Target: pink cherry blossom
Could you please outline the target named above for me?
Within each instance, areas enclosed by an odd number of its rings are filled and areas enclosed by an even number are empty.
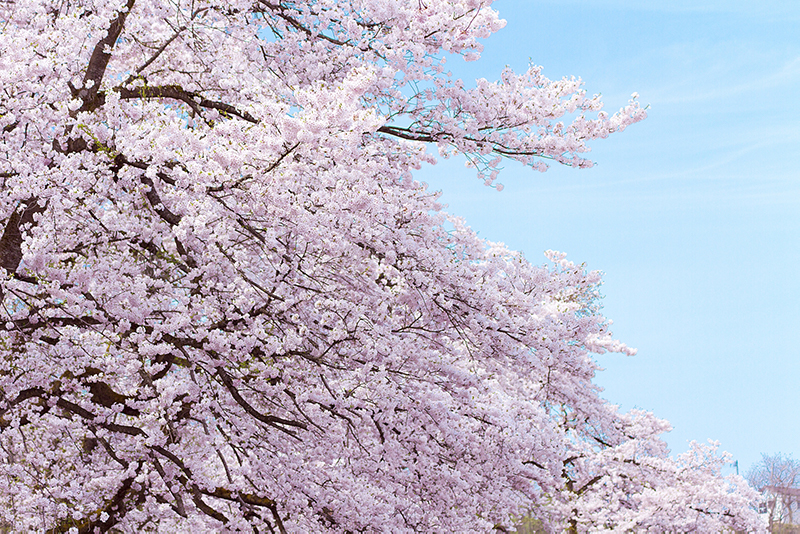
[[[617,113],[608,115],[577,79],[548,80],[537,65],[520,74],[506,69],[499,80],[453,81],[443,67],[444,52],[474,59],[481,53],[479,41],[505,25],[487,0],[313,0],[194,0],[12,0],[0,3],[0,258],[1,274],[0,383],[0,523],[17,531],[82,532],[468,532],[510,529],[521,516],[537,517],[555,530],[758,530],[754,493],[740,478],[720,476],[725,457],[702,445],[673,460],[659,437],[670,426],[647,412],[622,413],[599,397],[593,353],[634,351],[612,337],[598,304],[600,276],[554,252],[539,266],[499,244],[484,242],[460,220],[444,214],[435,194],[412,177],[435,145],[443,155],[464,154],[498,191],[497,170],[507,158],[544,171],[549,161],[586,168],[588,144],[645,118],[635,96]]]

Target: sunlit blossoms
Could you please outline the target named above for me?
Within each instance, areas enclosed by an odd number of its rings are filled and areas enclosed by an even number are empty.
[[[546,265],[531,265],[520,254],[478,239],[459,219],[444,216],[434,194],[412,178],[434,144],[442,155],[462,154],[490,186],[505,158],[544,170],[548,161],[587,168],[587,144],[645,118],[635,98],[612,115],[574,79],[550,81],[533,65],[526,73],[502,72],[499,81],[462,82],[447,75],[442,58],[446,52],[474,60],[484,39],[504,25],[485,0],[215,1],[152,0],[100,1],[13,0],[0,3],[0,292],[0,524],[15,531],[82,532],[464,532],[510,530],[522,516],[538,518],[554,530],[758,530],[754,493],[739,477],[721,477],[723,459],[712,446],[698,446],[674,460],[658,437],[669,425],[644,411],[622,414],[600,398],[591,353],[634,351],[612,338],[598,305],[599,275],[550,251]]]

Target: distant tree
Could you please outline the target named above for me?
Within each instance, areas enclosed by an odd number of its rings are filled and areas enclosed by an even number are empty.
[[[793,525],[800,509],[800,461],[781,453],[772,455],[762,454],[762,460],[750,468],[746,475],[746,480],[764,496],[770,532],[787,532],[786,526]]]

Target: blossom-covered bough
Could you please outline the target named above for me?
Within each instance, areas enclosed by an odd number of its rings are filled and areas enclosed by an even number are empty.
[[[440,57],[446,53],[476,57],[481,39],[504,25],[486,0],[269,0],[140,0],[112,1],[10,0],[0,3],[0,292],[0,521],[13,530],[59,532],[463,532],[509,530],[520,516],[534,516],[557,530],[681,530],[759,529],[750,505],[757,496],[738,478],[719,475],[724,458],[705,446],[672,460],[659,436],[669,425],[644,412],[621,413],[600,399],[591,352],[633,352],[612,338],[597,305],[599,276],[551,252],[547,266],[533,266],[519,254],[480,240],[457,219],[446,219],[433,193],[411,178],[433,143],[444,154],[465,154],[490,186],[503,158],[544,170],[547,160],[585,168],[587,144],[645,117],[635,99],[613,116],[603,113],[599,99],[585,96],[579,80],[548,81],[537,67],[469,88],[447,76]]]

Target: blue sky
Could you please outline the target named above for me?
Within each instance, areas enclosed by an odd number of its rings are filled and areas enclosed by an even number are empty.
[[[447,64],[457,77],[496,79],[505,64],[523,72],[530,61],[543,67],[547,77],[580,76],[589,94],[602,93],[608,112],[621,108],[634,90],[649,107],[649,118],[608,139],[594,142],[590,156],[598,164],[588,171],[553,167],[543,174],[509,163],[499,177],[504,192],[485,187],[460,160],[444,160],[417,175],[442,193],[449,212],[462,216],[481,236],[524,252],[529,261],[542,264],[544,249],[565,251],[570,259],[605,272],[604,309],[618,338],[640,350],[637,356],[605,355],[597,358],[605,369],[595,381],[605,388],[604,397],[625,409],[641,407],[669,420],[675,429],[665,437],[675,454],[685,451],[689,440],[715,439],[738,460],[742,473],[765,453],[781,452],[800,456],[800,73],[800,1],[737,2],[733,1],[499,0],[493,5],[508,22],[506,28],[486,41],[482,59],[472,64],[453,59]]]

